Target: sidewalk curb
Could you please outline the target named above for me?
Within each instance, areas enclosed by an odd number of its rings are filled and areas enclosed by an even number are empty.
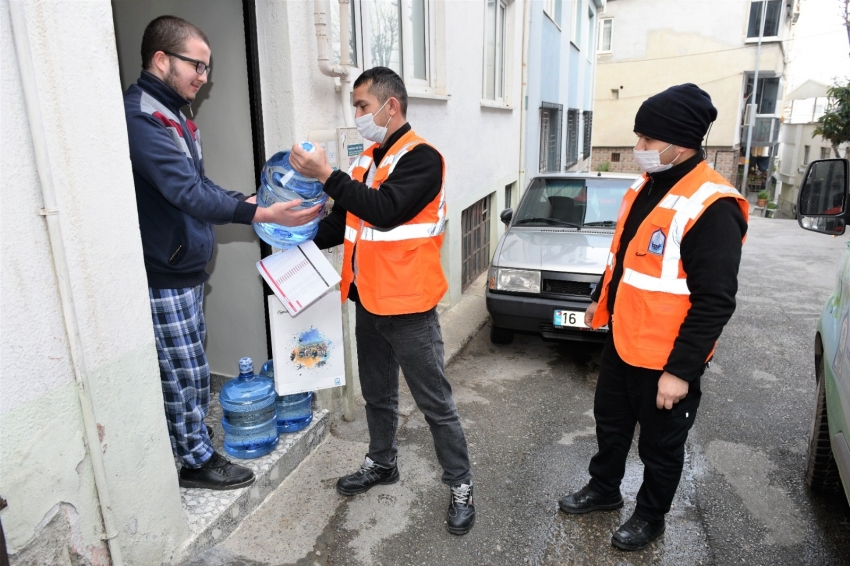
[[[268,455],[252,460],[241,460],[228,457],[235,463],[249,467],[255,474],[255,482],[249,487],[228,491],[218,491],[180,488],[181,500],[191,534],[178,553],[174,563],[178,563],[216,545],[230,535],[250,513],[256,509],[328,435],[330,418],[328,410],[314,411],[314,419],[307,428],[294,434],[281,434],[278,446]],[[213,413],[221,411],[219,403],[211,403],[210,419],[215,433],[213,444],[218,452],[227,456],[222,447],[224,433],[220,423],[220,416]]]
[[[444,362],[447,367],[466,345],[487,322],[489,318],[484,297],[474,294],[465,294],[457,305],[440,313],[440,325],[442,330],[445,350]]]

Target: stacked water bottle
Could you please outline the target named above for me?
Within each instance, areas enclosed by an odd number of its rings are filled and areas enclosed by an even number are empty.
[[[312,420],[312,392],[280,396],[275,393],[273,375],[273,361],[269,360],[263,367],[260,375],[253,374],[253,362],[251,358],[246,357],[239,360],[239,376],[228,381],[222,388],[220,395],[220,401],[223,411],[222,425],[225,433],[224,448],[227,453],[237,458],[246,459],[256,458],[269,453],[276,447],[279,441],[279,434],[296,432],[308,426]]]
[[[259,375],[253,374],[253,360],[246,357],[239,360],[239,376],[227,382],[220,393],[220,401],[223,411],[222,424],[225,432],[224,449],[230,455],[244,459],[256,458],[269,453],[277,446],[280,433],[293,433],[306,428],[312,420],[312,392],[278,396],[274,388],[274,366],[272,360],[265,362]],[[277,153],[266,162],[261,173],[261,183],[257,193],[257,205],[266,208],[277,202],[287,202],[298,199],[303,201],[295,210],[310,208],[318,204],[324,205],[329,199],[318,180],[300,175],[290,165],[288,151]],[[254,228],[259,237],[271,245],[284,250],[315,238],[321,216],[321,212],[314,220],[302,226],[288,227],[270,223],[254,223]],[[309,142],[303,142],[299,145],[306,151],[315,151],[315,146]]]

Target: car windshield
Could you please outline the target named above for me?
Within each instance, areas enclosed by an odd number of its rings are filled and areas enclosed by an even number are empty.
[[[633,180],[629,179],[593,178],[584,179],[535,178],[529,187],[513,219],[513,224],[585,227],[615,227],[618,213],[623,196]]]

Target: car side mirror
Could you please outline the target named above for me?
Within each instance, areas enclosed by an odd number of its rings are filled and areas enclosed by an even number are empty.
[[[798,223],[802,228],[827,234],[836,235],[844,234],[847,223],[849,176],[850,162],[846,159],[814,160],[808,167],[799,192],[797,209],[799,214]]]
[[[500,213],[500,219],[505,225],[509,225],[511,221],[513,213],[513,208],[507,208]]]

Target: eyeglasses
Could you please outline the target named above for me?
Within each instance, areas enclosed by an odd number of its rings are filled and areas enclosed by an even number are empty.
[[[202,75],[211,71],[211,66],[204,62],[194,59],[190,58],[168,51],[163,51],[166,55],[172,56],[184,61],[195,64],[195,69],[198,75]]]

